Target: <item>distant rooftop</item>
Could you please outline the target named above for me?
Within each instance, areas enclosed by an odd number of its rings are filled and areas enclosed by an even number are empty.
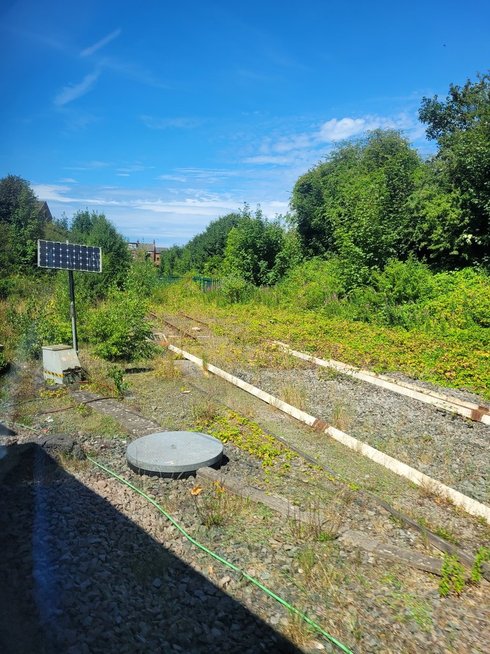
[[[135,242],[128,242],[128,248],[131,250],[141,250],[145,252],[153,252],[160,253],[168,248],[161,246],[157,246],[154,241],[151,243],[145,243],[137,241]]]

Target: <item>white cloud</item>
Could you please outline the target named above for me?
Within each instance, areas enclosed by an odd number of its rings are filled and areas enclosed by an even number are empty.
[[[67,195],[71,190],[70,186],[51,184],[33,184],[32,187],[35,194],[42,200],[49,202],[55,202],[71,204],[76,203],[83,205],[116,206],[122,203],[117,200],[108,199],[103,197],[92,197],[88,196],[78,197]]]
[[[197,190],[182,189],[176,197],[167,190],[164,196],[157,196],[155,190],[141,189],[130,189],[123,187],[78,187],[75,194],[69,184],[33,184],[33,190],[40,199],[48,201],[53,215],[70,214],[87,207],[104,213],[127,238],[154,238],[161,244],[184,243],[198,233],[204,230],[210,221],[228,213],[239,210],[243,205],[245,200],[251,198],[232,193],[225,194],[209,193]],[[287,200],[257,198],[265,216],[272,217],[288,210]]]
[[[142,115],[141,120],[148,128],[153,129],[160,130],[172,128],[183,129],[191,129],[198,126],[202,123],[199,119],[187,117],[162,118],[158,118],[147,115]]]
[[[120,35],[122,30],[118,28],[107,35],[92,45],[85,49],[80,52],[80,56],[83,57],[89,56],[93,54],[100,49],[115,39]]]
[[[220,213],[234,211],[240,206],[241,202],[234,200],[222,198],[209,199],[203,198],[187,198],[180,201],[171,201],[157,200],[143,201],[135,206],[138,209],[142,209],[158,213],[164,213],[193,216],[218,216]]]
[[[402,130],[414,127],[414,120],[405,114],[401,114],[395,117],[370,116],[370,115],[359,118],[355,118],[347,117],[339,119],[332,119],[322,124],[318,133],[318,139],[322,142],[335,142],[347,139],[365,132],[377,129],[393,129]]]
[[[92,89],[100,75],[100,71],[95,71],[86,75],[80,83],[68,85],[61,90],[55,98],[54,101],[55,105],[61,107],[84,95]]]
[[[209,168],[201,168],[184,167],[174,169],[172,173],[161,174],[155,178],[162,181],[171,181],[181,183],[187,183],[207,185],[208,184],[218,184],[230,178],[239,177],[244,172],[237,169],[232,170]]]
[[[65,166],[65,170],[85,171],[89,170],[100,169],[105,168],[112,165],[108,162],[97,160],[93,160],[88,162],[81,164],[77,166]]]
[[[33,184],[32,187],[35,194],[41,199],[45,201],[63,201],[64,198],[63,193],[71,190],[69,186],[54,185],[46,184]]]
[[[156,179],[164,181],[169,181],[181,183],[185,183],[187,180],[187,178],[182,176],[167,174],[161,174],[163,175],[159,175]]]
[[[259,155],[255,156],[244,158],[244,163],[251,164],[259,164],[284,165],[289,164],[293,162],[294,158],[289,156],[275,155]]]
[[[135,164],[130,164],[126,166],[119,167],[116,171],[118,175],[128,175],[132,173],[138,172],[142,172],[149,169],[153,168],[153,166],[146,166],[140,163],[133,163]]]
[[[337,119],[332,119],[324,123],[321,127],[318,134],[320,140],[326,142],[333,141],[333,142],[346,139],[363,132],[366,128],[366,122],[364,118],[354,119],[347,117],[339,120]]]
[[[126,61],[122,61],[112,58],[104,57],[98,62],[98,66],[102,69],[107,70],[120,75],[127,79],[155,88],[169,90],[169,85],[158,78],[152,72],[141,66],[135,63]]]
[[[257,154],[250,155],[242,159],[244,163],[260,165],[297,165],[301,162],[307,166],[313,163],[333,145],[341,141],[364,134],[375,129],[391,129],[403,131],[408,138],[413,141],[420,139],[423,135],[423,130],[415,117],[405,113],[401,113],[395,116],[389,117],[373,115],[367,115],[355,118],[351,117],[333,118],[306,132],[281,136],[274,140],[269,137],[265,138],[257,149]]]

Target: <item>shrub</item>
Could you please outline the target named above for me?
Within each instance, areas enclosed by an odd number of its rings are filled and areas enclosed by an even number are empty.
[[[220,290],[218,294],[218,298],[224,301],[225,304],[243,303],[250,299],[253,293],[253,285],[237,275],[229,275],[229,276],[222,278]]]
[[[151,327],[145,319],[147,305],[145,301],[130,292],[123,292],[113,289],[110,293],[108,299],[90,311],[87,326],[87,334],[89,342],[95,345],[95,353],[105,359],[113,361],[120,360],[132,361],[150,356],[154,353],[155,346],[151,341]]]
[[[7,369],[8,365],[9,365],[3,349],[3,346],[0,346],[0,373]]]
[[[373,276],[373,285],[376,290],[383,295],[384,300],[388,304],[397,305],[405,303],[414,303],[431,296],[433,287],[433,276],[427,265],[412,258],[404,262],[394,259],[390,260],[382,272],[375,272]]]
[[[67,307],[65,303],[59,304],[54,296],[46,304],[37,322],[37,330],[41,344],[48,344],[71,343],[72,339],[72,335],[71,324]]]
[[[473,268],[466,268],[458,271],[440,273],[434,276],[433,287],[433,297],[425,303],[424,309],[432,324],[442,323],[459,328],[470,328],[475,326],[484,327],[490,327],[490,276],[484,272]]]
[[[124,381],[124,373],[122,369],[116,366],[112,366],[108,371],[107,375],[114,383],[116,394],[119,399],[122,399],[127,391],[129,390],[130,386],[128,382]]]
[[[319,309],[332,302],[337,303],[339,297],[343,295],[345,288],[342,278],[339,272],[338,261],[334,259],[326,260],[318,258],[314,258],[296,267],[288,273],[284,280],[277,286],[286,304],[305,309]]]
[[[177,279],[171,283],[166,282],[165,278],[161,279],[153,294],[153,300],[156,305],[160,304],[164,304],[170,307],[180,307],[188,301],[195,299],[202,299],[203,294],[198,284],[193,279],[194,273],[191,272],[180,279]]]
[[[0,299],[7,299],[12,292],[13,288],[13,283],[11,279],[7,278],[2,278],[4,279],[0,279]]]
[[[397,260],[390,260],[382,272],[374,271],[370,285],[354,289],[349,296],[355,317],[366,322],[374,322],[380,324],[392,326],[401,326],[408,329],[415,326],[423,315],[419,310],[418,303],[431,297],[433,290],[433,275],[426,265],[411,258],[404,262]]]
[[[133,261],[129,270],[125,285],[125,289],[141,297],[150,297],[158,283],[158,270],[153,263],[142,254]]]
[[[485,547],[483,546],[478,549],[472,568],[471,573],[471,581],[476,584],[480,582],[483,575],[482,567],[484,563],[490,561],[490,547]]]

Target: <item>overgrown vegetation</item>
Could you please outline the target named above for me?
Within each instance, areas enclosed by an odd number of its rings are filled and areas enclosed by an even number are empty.
[[[53,220],[43,204],[37,201],[28,183],[20,178],[10,176],[0,181],[0,220],[8,235],[23,240],[25,247],[20,254],[14,247],[15,260],[10,261],[9,239],[0,244],[1,277],[0,282],[0,341],[5,347],[3,354],[5,361],[39,357],[42,344],[71,342],[70,306],[66,271],[37,270],[35,256],[38,238],[59,239],[102,247],[104,271],[100,274],[74,272],[78,320],[78,332],[81,343],[93,345],[96,354],[111,361],[140,359],[151,355],[155,349],[150,341],[151,329],[146,319],[147,298],[151,295],[157,282],[157,272],[152,264],[143,258],[132,261],[126,242],[104,215],[86,211],[76,212],[69,227],[67,219],[59,221]],[[17,229],[19,216],[24,220],[31,238]]]
[[[254,422],[246,417],[228,409],[221,412],[216,405],[207,403],[194,408],[195,428],[210,434],[224,443],[232,443],[242,450],[247,452],[261,462],[262,467],[266,470],[280,464],[283,470],[287,470],[289,462],[294,455],[291,451],[280,444],[273,437],[266,433]]]
[[[267,221],[259,207],[254,211],[248,206],[217,219],[186,245],[162,252],[160,271],[144,258],[132,260],[125,241],[103,214],[81,210],[71,219],[54,220],[24,179],[10,175],[0,181],[0,272],[0,341],[4,346],[4,360],[38,355],[42,343],[70,341],[69,307],[65,274],[35,269],[36,239],[47,238],[102,246],[103,274],[75,274],[81,343],[93,346],[97,355],[113,361],[144,357],[151,354],[150,327],[145,318],[147,301],[200,302],[201,292],[191,280],[194,273],[220,276],[220,289],[207,293],[206,300],[217,310],[223,306],[232,321],[246,315],[254,339],[275,336],[344,360],[385,369],[394,369],[435,381],[489,393],[488,353],[490,317],[489,236],[490,198],[488,183],[490,172],[490,75],[484,74],[460,87],[450,86],[447,99],[423,98],[419,115],[437,149],[433,156],[424,160],[400,132],[379,129],[358,140],[345,141],[298,179],[292,191],[291,214]],[[177,287],[163,288],[161,278],[173,275],[187,275]]]

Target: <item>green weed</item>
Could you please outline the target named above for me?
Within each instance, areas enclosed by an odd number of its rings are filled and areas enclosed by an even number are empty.
[[[463,591],[465,584],[465,575],[463,566],[459,561],[456,556],[445,554],[444,557],[442,567],[442,577],[439,586],[439,593],[441,597],[446,597],[452,594],[459,596]]]
[[[120,399],[122,399],[127,391],[129,390],[130,386],[128,382],[124,381],[124,373],[122,369],[113,365],[107,372],[108,377],[113,381],[117,397]]]
[[[476,584],[480,583],[482,576],[482,572],[483,563],[490,561],[490,547],[485,547],[483,546],[478,549],[471,571],[471,581]]]
[[[210,489],[203,489],[198,485],[191,490],[197,512],[203,525],[207,527],[221,527],[226,525],[236,518],[244,504],[243,498],[229,493],[219,481],[214,481]]]
[[[286,463],[296,455],[279,443],[270,435],[264,432],[258,424],[247,418],[231,410],[227,410],[216,415],[214,409],[206,416],[197,416],[195,423],[196,428],[210,434],[225,443],[231,443],[250,454],[261,462],[263,468],[267,469],[281,463]]]

